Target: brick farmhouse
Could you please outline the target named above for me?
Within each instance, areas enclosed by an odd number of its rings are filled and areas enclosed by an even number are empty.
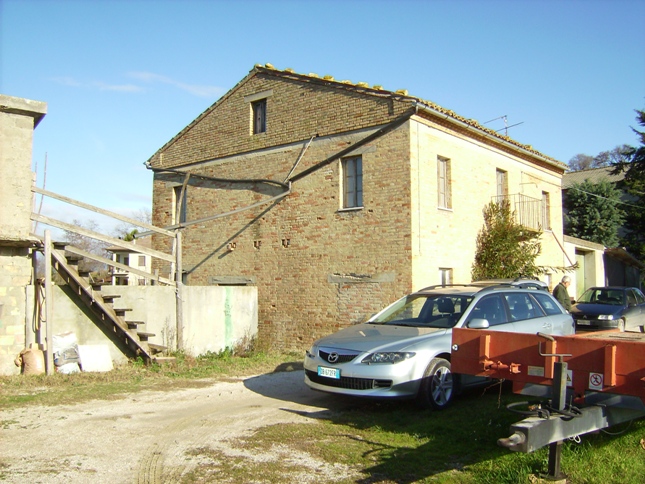
[[[258,340],[261,347],[300,351],[317,338],[363,320],[410,290],[444,282],[469,282],[478,232],[483,224],[482,208],[498,197],[508,197],[525,225],[542,229],[542,252],[537,261],[541,266],[564,266],[562,244],[561,181],[566,165],[512,139],[435,104],[398,91],[311,74],[305,75],[267,65],[254,67],[247,76],[161,148],[146,163],[153,172],[153,223],[158,226],[182,226],[183,280],[188,285],[258,285]],[[161,249],[165,240],[155,239],[154,246]],[[159,266],[162,273],[170,267]]]

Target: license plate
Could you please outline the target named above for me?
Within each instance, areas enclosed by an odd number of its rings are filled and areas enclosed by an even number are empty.
[[[591,322],[587,320],[578,320],[577,323],[577,325],[584,325],[586,326],[591,324]]]
[[[336,379],[340,379],[340,369],[330,368],[318,366],[318,374],[319,376],[331,378]]]

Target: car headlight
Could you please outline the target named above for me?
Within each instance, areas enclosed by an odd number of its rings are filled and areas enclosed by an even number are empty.
[[[318,351],[317,347],[316,345],[312,345],[307,351],[306,349],[306,356],[312,358],[314,358],[316,355]]]
[[[597,319],[600,320],[613,320],[614,318],[614,316],[612,315],[599,315]]]
[[[392,364],[400,362],[406,360],[415,356],[415,352],[378,352],[376,353],[372,353],[365,357],[361,362],[365,364],[378,364],[383,363],[388,364]]]

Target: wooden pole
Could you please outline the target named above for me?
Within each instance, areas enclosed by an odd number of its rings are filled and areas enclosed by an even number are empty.
[[[47,375],[52,375],[54,371],[53,344],[53,329],[52,325],[53,315],[52,265],[52,252],[51,234],[49,230],[45,230],[45,294],[46,346],[45,344],[46,359],[45,363]]]

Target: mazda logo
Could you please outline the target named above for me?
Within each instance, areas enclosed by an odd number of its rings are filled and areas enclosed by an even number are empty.
[[[333,352],[329,354],[328,358],[327,358],[329,363],[334,363],[338,361],[339,357],[338,353],[334,352]]]

